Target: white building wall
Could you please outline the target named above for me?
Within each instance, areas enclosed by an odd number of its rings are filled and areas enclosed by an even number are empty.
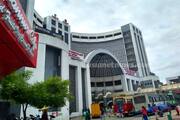
[[[69,62],[71,66],[73,66],[77,67],[76,76],[77,77],[76,80],[76,87],[77,85],[76,89],[77,93],[76,91],[76,97],[77,101],[76,99],[77,104],[76,102],[77,108],[77,112],[73,113],[71,113],[70,117],[74,117],[81,116],[82,114],[83,105],[83,101],[82,98],[83,100],[82,91],[82,74],[81,69],[86,67],[84,62],[82,61],[74,60],[70,58],[69,57],[70,62]]]
[[[139,76],[142,77],[143,75],[143,71],[141,63],[140,56],[138,50],[138,45],[136,44],[136,40],[134,34],[132,25],[130,23],[130,28],[132,39],[134,49],[136,61],[137,63]]]
[[[86,69],[87,75],[86,73],[87,77],[85,78],[87,78],[85,82],[86,86],[85,85],[86,91],[86,96],[87,104],[90,106],[86,106],[90,108],[91,111],[91,106],[90,105],[92,104],[92,100],[91,89],[91,82],[90,73],[90,69],[89,64],[86,64]]]
[[[32,28],[33,22],[33,17],[34,11],[33,13],[34,8],[35,0],[26,0],[28,1],[27,6],[26,12],[27,10],[26,14]]]
[[[46,49],[46,45],[49,45],[58,48],[62,50],[61,59],[62,57],[62,64],[61,71],[62,71],[61,75],[62,79],[67,80],[69,79],[69,58],[68,54],[69,48],[68,50],[68,45],[61,40],[57,38],[53,37],[43,34],[39,34],[39,40],[38,51],[37,64],[37,68],[30,68],[26,67],[25,70],[31,70],[33,73],[33,75],[31,79],[30,78],[30,83],[32,83],[39,82],[44,80],[45,66],[45,61]],[[65,107],[62,107],[61,111],[62,115],[61,116],[61,120],[68,120],[69,118],[69,102],[67,102]],[[33,107],[29,106],[27,110],[27,116],[31,115],[29,114],[35,115],[39,114],[39,110]],[[22,117],[22,113],[21,111],[21,115]]]

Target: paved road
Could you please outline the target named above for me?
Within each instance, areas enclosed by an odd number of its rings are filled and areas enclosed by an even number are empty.
[[[102,119],[102,120],[142,120],[142,118],[139,114],[138,116],[130,117],[121,118],[113,117],[107,117],[104,119]],[[172,111],[172,114],[173,120],[180,120],[180,116],[177,116],[175,112],[176,111]],[[169,120],[167,118],[167,114],[169,113],[164,113],[164,117],[158,117],[159,120]],[[155,120],[155,116],[151,116],[150,115],[149,120]],[[101,120],[101,119],[93,119],[94,120]]]

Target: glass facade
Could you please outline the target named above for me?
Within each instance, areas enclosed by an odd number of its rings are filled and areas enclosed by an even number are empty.
[[[45,66],[45,79],[46,79],[51,76],[61,76],[61,50],[53,47],[47,46],[46,47],[46,51]]]

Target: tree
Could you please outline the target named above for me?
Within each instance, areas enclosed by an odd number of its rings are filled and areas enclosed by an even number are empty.
[[[67,80],[63,80],[62,78],[55,76],[57,77],[50,77],[46,80],[41,82],[36,83],[32,86],[33,94],[31,102],[31,106],[32,105],[36,107],[41,108],[45,106],[56,107],[61,107],[65,105],[67,100],[71,99],[72,98],[70,94],[69,95],[69,90],[68,85],[69,87],[69,81]]]
[[[32,76],[32,72],[28,71],[25,71],[21,72],[13,73],[2,79],[1,82],[2,89],[0,95],[1,93],[2,98],[6,100],[10,100],[14,101],[19,104],[21,104],[23,108],[23,112],[24,120],[26,120],[26,112],[28,105],[35,106],[33,107],[41,108],[45,106],[54,107],[61,107],[65,105],[67,100],[69,100],[71,97],[69,93],[69,87],[68,89],[69,83],[69,81],[61,79],[60,77],[51,77],[44,81],[35,83],[36,84],[29,84],[28,81],[31,77]]]
[[[30,84],[29,85],[27,81],[30,79],[31,75],[32,77],[32,72],[28,71],[23,71],[25,72],[21,72],[13,73],[7,76],[1,80],[1,87],[2,85],[1,94],[2,98],[6,100],[11,100],[17,103],[17,104],[21,104],[23,109],[23,114],[25,120],[26,118],[26,113],[27,107],[31,100],[32,99],[28,99],[32,97],[32,92]]]

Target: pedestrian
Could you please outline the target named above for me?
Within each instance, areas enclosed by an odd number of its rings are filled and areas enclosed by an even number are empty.
[[[85,119],[86,120],[90,120],[91,118],[91,116],[89,108],[85,108],[84,110],[83,108],[83,115]]]
[[[177,105],[176,107],[176,111],[178,116],[180,115],[180,105]]]
[[[162,109],[164,109],[160,106],[158,106],[158,113],[160,117],[163,117],[163,113]]]
[[[101,109],[101,120],[105,120],[105,114],[104,116],[105,112],[103,105],[100,109]]]
[[[48,120],[48,114],[46,109],[44,110],[43,111],[41,120]]]
[[[153,105],[153,111],[155,114],[155,119],[158,120],[158,109],[156,105],[154,103]]]
[[[147,110],[143,105],[141,111],[141,112],[143,116],[143,120],[148,120],[148,115]]]
[[[91,119],[91,115],[90,110],[91,109],[87,108],[87,119],[90,120]]]

